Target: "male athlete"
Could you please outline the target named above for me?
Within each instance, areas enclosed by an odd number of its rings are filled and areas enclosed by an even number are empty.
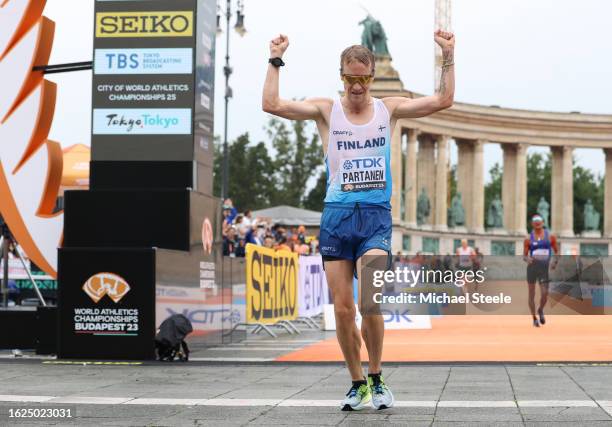
[[[529,290],[529,306],[533,321],[533,327],[539,327],[546,323],[543,310],[547,300],[549,288],[549,266],[553,269],[556,267],[557,259],[550,266],[550,261],[553,253],[558,255],[558,249],[556,237],[545,228],[543,218],[537,214],[532,217],[532,230],[530,234],[524,241],[524,260],[528,263],[527,270],[527,279]],[[537,281],[540,285],[540,302],[538,310],[539,320],[536,316],[535,305],[535,285]]]
[[[369,93],[375,71],[375,58],[371,51],[360,45],[350,46],[342,52],[340,60],[340,76],[344,84],[344,96],[338,99],[314,98],[299,101],[282,99],[279,95],[279,69],[284,65],[282,58],[289,44],[287,36],[281,35],[270,42],[270,58],[262,99],[263,111],[291,120],[314,120],[321,137],[327,172],[327,189],[320,230],[320,250],[324,261],[327,280],[334,301],[337,337],[352,379],[352,385],[341,405],[342,410],[360,410],[372,404],[378,409],[390,408],[394,402],[393,395],[381,377],[381,363],[384,329],[382,316],[363,316],[360,335],[355,323],[356,312],[353,296],[353,272],[359,270],[362,255],[390,255],[392,226],[390,208],[391,189],[390,144],[397,119],[423,117],[452,106],[454,94],[454,37],[452,33],[437,31],[433,39],[442,49],[444,59],[439,89],[436,95],[412,99],[402,97],[374,98]],[[368,379],[364,377],[360,358],[361,336],[367,348],[369,359]]]

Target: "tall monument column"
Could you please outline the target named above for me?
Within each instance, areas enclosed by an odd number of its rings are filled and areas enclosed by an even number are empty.
[[[393,132],[391,144],[391,156],[390,165],[392,173],[392,193],[391,197],[392,217],[393,222],[401,221],[400,215],[401,195],[402,187],[401,183],[402,177],[402,135],[400,122],[398,121]]]
[[[420,134],[419,139],[418,164],[417,169],[417,191],[419,195],[424,188],[429,200],[431,208],[430,214],[425,223],[430,225],[433,224],[435,216],[435,139],[433,135],[429,134]]]
[[[612,237],[612,149],[604,149],[605,157],[605,170],[604,193],[604,237]]]
[[[415,227],[417,222],[416,215],[418,190],[417,185],[417,139],[418,131],[412,129],[407,132],[407,143],[404,170],[405,205],[406,219],[408,227]]]
[[[572,147],[566,146],[561,147],[552,147],[551,196],[551,217],[552,231],[563,237],[571,237],[574,235],[573,228],[573,172],[572,157],[573,151]]]
[[[447,230],[447,204],[448,182],[448,136],[440,135],[436,137],[437,151],[436,168],[435,191],[435,208],[434,229],[442,231]]]

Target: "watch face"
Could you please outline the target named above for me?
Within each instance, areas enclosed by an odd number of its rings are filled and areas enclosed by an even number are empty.
[[[279,58],[275,58],[271,59],[271,61],[272,65],[279,67],[283,65],[283,61]]]

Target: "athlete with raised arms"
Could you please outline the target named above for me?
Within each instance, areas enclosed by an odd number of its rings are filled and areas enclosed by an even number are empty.
[[[360,410],[372,404],[378,409],[390,408],[394,402],[393,395],[381,376],[381,364],[384,330],[383,316],[368,315],[363,317],[360,335],[355,322],[356,313],[353,296],[353,273],[358,272],[362,255],[390,255],[392,227],[390,205],[392,186],[390,162],[392,134],[398,119],[423,117],[452,106],[454,95],[454,34],[438,30],[434,35],[434,41],[441,47],[444,59],[439,87],[435,95],[412,99],[403,97],[374,98],[369,94],[375,71],[375,58],[371,51],[360,45],[350,46],[342,52],[340,60],[340,76],[344,84],[344,94],[340,99],[312,98],[301,101],[282,99],[279,95],[279,70],[284,64],[282,58],[289,45],[288,36],[281,35],[270,41],[270,59],[263,91],[262,107],[264,111],[290,120],[315,120],[321,138],[327,173],[327,189],[320,230],[320,249],[324,262],[327,280],[333,297],[337,337],[353,382],[341,406],[342,410]],[[364,376],[360,359],[361,337],[368,351],[369,363],[367,381]]]

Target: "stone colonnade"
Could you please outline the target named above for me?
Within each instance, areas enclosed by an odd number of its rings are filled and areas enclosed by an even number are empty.
[[[398,123],[393,137],[392,156],[393,181],[392,212],[394,222],[404,221],[408,228],[417,227],[417,206],[419,194],[424,190],[430,202],[430,213],[423,225],[425,229],[444,231],[448,228],[447,224],[449,172],[448,145],[452,135],[437,135],[403,127]],[[453,138],[458,146],[457,192],[461,193],[465,216],[465,226],[468,233],[482,234],[485,230],[484,177],[483,149],[485,144],[495,142],[482,139]],[[500,143],[503,150],[502,200],[504,213],[503,228],[509,235],[524,235],[527,229],[527,168],[526,155],[528,144],[520,143]],[[573,237],[573,177],[572,158],[573,148],[569,146],[555,146],[550,148],[552,153],[552,173],[550,209],[550,223],[552,232],[562,237]],[[612,237],[612,149],[605,149],[606,161],[604,223],[604,237]],[[401,194],[403,189],[405,217],[400,217]]]

